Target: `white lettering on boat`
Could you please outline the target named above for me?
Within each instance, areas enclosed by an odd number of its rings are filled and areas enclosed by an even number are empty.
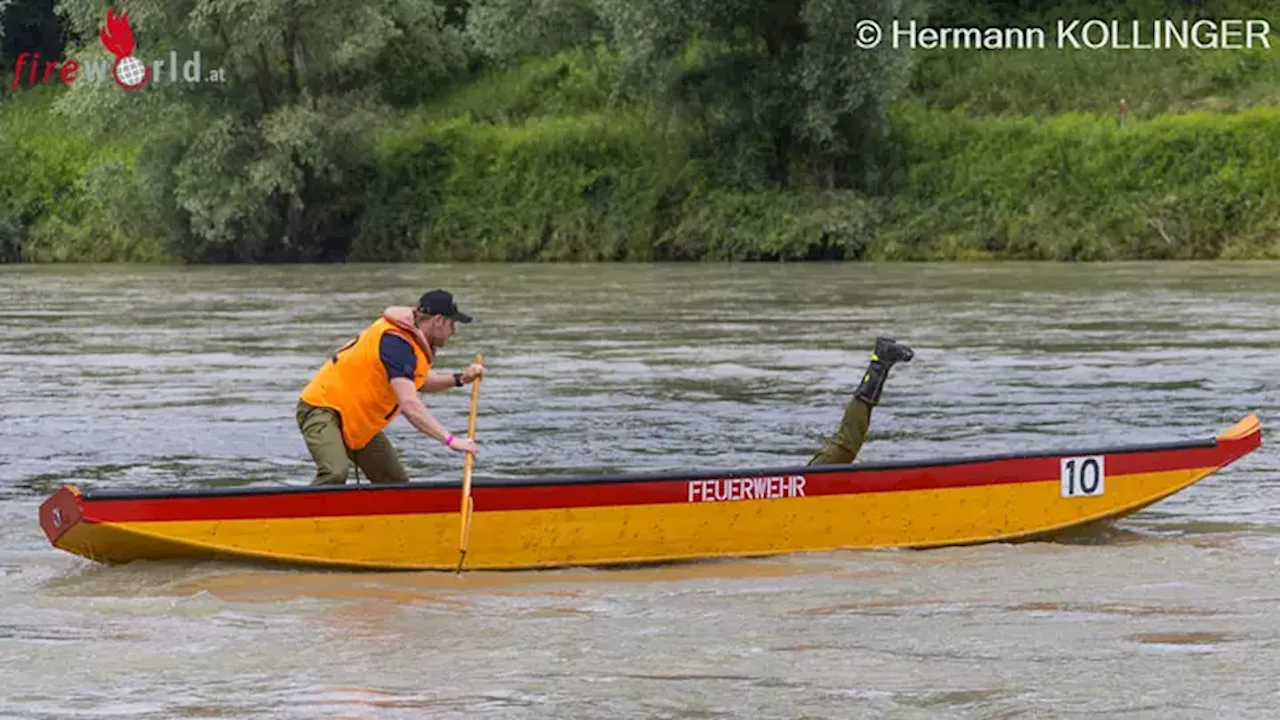
[[[802,475],[746,477],[700,480],[696,480],[688,482],[688,502],[711,502],[804,497],[806,478]]]

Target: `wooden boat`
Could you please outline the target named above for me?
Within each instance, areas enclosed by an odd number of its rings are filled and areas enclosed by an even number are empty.
[[[920,548],[1040,537],[1096,521],[1122,517],[1181,490],[1258,448],[1262,440],[1258,417],[1250,415],[1222,434],[1208,439],[1063,452],[1022,453],[930,461],[794,467],[729,472],[551,478],[534,480],[475,480],[465,569],[523,569],[578,565],[610,565],[841,549],[897,547]],[[236,559],[366,569],[453,570],[459,566],[461,482],[156,492],[82,492],[70,485],[61,487],[39,508],[40,523],[54,547],[107,564],[144,559]]]

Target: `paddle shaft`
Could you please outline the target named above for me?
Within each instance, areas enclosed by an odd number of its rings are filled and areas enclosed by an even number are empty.
[[[467,452],[464,461],[464,466],[460,515],[461,519],[460,540],[460,555],[458,569],[460,573],[468,547],[469,536],[473,504],[471,496],[471,479],[474,457],[473,453]],[[476,425],[479,392],[482,376],[478,376],[473,380],[470,398],[470,409],[467,434],[468,439],[474,440]],[[481,354],[476,354],[475,364],[482,364],[483,359]]]

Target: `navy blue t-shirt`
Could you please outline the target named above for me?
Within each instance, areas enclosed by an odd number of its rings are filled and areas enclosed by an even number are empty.
[[[380,358],[386,369],[388,379],[403,377],[413,380],[415,375],[417,360],[412,347],[408,341],[395,335],[388,333],[383,335],[380,341]]]

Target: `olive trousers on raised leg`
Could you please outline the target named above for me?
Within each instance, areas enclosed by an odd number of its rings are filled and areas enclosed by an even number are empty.
[[[809,461],[808,465],[847,464],[853,461],[866,438],[870,422],[872,405],[856,397],[849,401],[838,429],[827,441],[824,447]]]

